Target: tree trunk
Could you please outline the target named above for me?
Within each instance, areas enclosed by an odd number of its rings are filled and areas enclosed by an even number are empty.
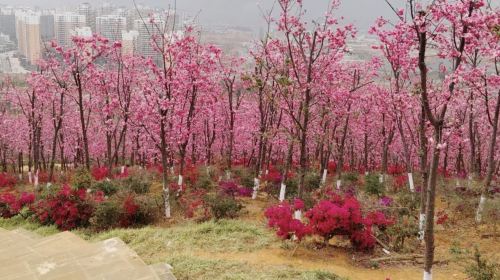
[[[484,205],[488,195],[488,191],[490,187],[492,181],[496,163],[494,158],[495,156],[497,135],[498,129],[498,123],[500,112],[500,90],[497,95],[497,100],[494,115],[492,122],[492,131],[488,150],[487,169],[486,178],[484,182],[483,188],[479,204],[477,209],[476,216],[476,222],[482,222],[482,216],[484,208]]]

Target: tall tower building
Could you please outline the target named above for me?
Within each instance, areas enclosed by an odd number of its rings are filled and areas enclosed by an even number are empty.
[[[42,42],[46,42],[54,39],[55,37],[54,16],[52,13],[44,12],[40,15],[40,33],[42,41]]]
[[[22,12],[17,14],[16,15],[16,35],[18,39],[18,47],[19,53],[25,57],[31,64],[35,63],[41,56],[41,47],[40,24],[40,15],[36,13],[30,12]]]
[[[106,15],[104,16],[100,16],[96,18],[96,33],[110,40],[111,42],[116,41],[122,41],[122,32],[126,30],[126,18],[121,16],[115,15]]]
[[[9,36],[10,40],[16,42],[17,39],[16,34],[16,19],[15,15],[12,10],[4,9],[3,8],[0,12],[0,32]]]
[[[93,32],[97,31],[96,30],[96,10],[92,7],[90,3],[86,2],[79,5],[77,10],[77,14],[85,16],[85,20],[86,26],[90,27]]]
[[[134,26],[138,33],[136,49],[136,53],[145,57],[151,57],[157,63],[161,62],[161,58],[160,54],[156,51],[154,47],[154,40],[158,40],[160,36],[165,36],[167,30],[162,30],[165,26],[165,22],[162,20],[156,20],[153,24],[148,17],[143,20],[134,20]]]
[[[85,16],[69,12],[55,15],[54,17],[55,29],[55,36],[58,44],[65,46],[70,46],[72,42],[72,33],[75,29],[80,28],[85,26],[86,22]]]
[[[136,52],[137,46],[137,39],[139,34],[137,30],[132,30],[130,31],[123,31],[122,34],[122,54],[125,55],[132,55]]]

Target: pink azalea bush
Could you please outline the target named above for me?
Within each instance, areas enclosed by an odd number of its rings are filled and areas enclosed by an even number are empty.
[[[19,214],[21,209],[26,206],[30,206],[34,203],[35,199],[35,195],[32,193],[23,192],[21,195],[17,196],[12,193],[6,193],[0,194],[0,217],[5,218],[9,218]]]
[[[299,240],[308,235],[317,235],[323,237],[325,242],[336,236],[346,236],[356,250],[364,251],[373,249],[375,243],[375,239],[373,235],[372,227],[377,226],[382,229],[393,224],[392,220],[388,219],[382,212],[373,212],[363,215],[359,201],[355,197],[351,196],[342,197],[338,196],[334,196],[330,199],[320,201],[305,213],[306,221],[303,222],[292,217],[294,211],[303,209],[304,203],[300,200],[295,200],[293,206],[286,202],[280,204],[267,209],[265,214],[268,220],[268,225],[277,230],[277,235],[284,239],[290,239],[293,235]]]

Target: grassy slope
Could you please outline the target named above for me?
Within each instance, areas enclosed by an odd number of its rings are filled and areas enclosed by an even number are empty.
[[[332,273],[321,271],[300,271],[288,266],[258,266],[236,260],[225,260],[208,257],[212,253],[250,252],[278,245],[273,234],[262,227],[251,222],[234,220],[230,221],[223,221],[217,222],[208,222],[200,224],[190,223],[179,226],[174,226],[169,228],[147,227],[139,229],[118,229],[100,233],[78,230],[73,232],[90,241],[104,240],[113,237],[119,237],[133,249],[149,264],[163,262],[171,264],[174,269],[174,273],[179,280],[186,279],[250,279],[254,280],[267,279],[298,279],[317,280],[340,279]],[[51,235],[59,231],[54,227],[41,226],[25,220],[20,217],[15,217],[11,219],[0,219],[0,227],[7,229],[12,229],[20,227],[33,231],[43,236]]]

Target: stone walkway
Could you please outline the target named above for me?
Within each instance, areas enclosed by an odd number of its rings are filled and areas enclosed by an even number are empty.
[[[146,265],[141,258],[122,241],[118,238],[114,238],[95,243],[90,243],[69,232],[64,232],[44,238],[34,233],[21,229],[9,231],[0,228],[0,280],[7,280],[46,280],[62,280],[66,279],[75,280],[100,279],[105,280],[176,280],[171,271],[171,267],[167,264]]]

